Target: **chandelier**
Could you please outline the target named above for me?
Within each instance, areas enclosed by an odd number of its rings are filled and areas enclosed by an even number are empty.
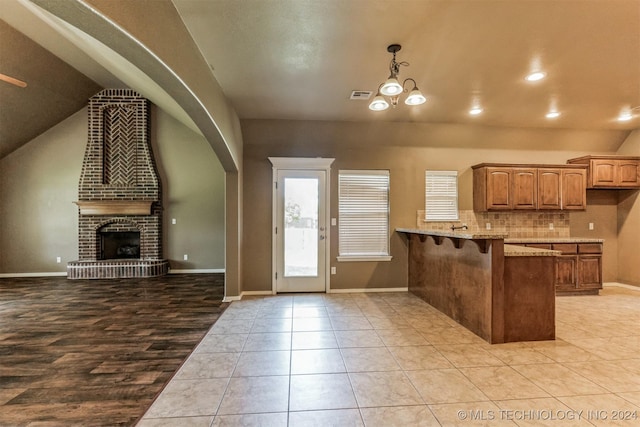
[[[410,78],[405,79],[401,85],[397,77],[401,66],[408,66],[409,62],[396,62],[396,53],[401,49],[401,45],[397,44],[392,44],[387,47],[387,52],[394,54],[389,66],[390,74],[388,79],[379,86],[377,94],[369,105],[369,109],[376,111],[386,110],[391,103],[392,108],[396,108],[400,95],[405,92],[410,93],[405,100],[405,104],[410,106],[423,104],[427,98],[420,92],[414,79]],[[413,88],[409,92],[405,87],[407,82],[413,82]],[[386,100],[384,96],[389,97],[390,103]]]

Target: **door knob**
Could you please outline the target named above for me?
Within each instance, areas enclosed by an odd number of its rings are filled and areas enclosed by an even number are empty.
[[[324,240],[325,238],[325,236],[324,235],[320,235],[319,238],[319,240]]]

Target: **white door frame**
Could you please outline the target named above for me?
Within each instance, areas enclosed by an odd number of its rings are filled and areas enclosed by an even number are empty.
[[[283,170],[321,170],[325,171],[326,182],[325,183],[325,214],[328,221],[330,217],[330,175],[331,165],[335,159],[333,158],[297,158],[275,157],[267,157],[272,164],[272,294],[277,294],[277,281],[276,277],[277,265],[277,244],[275,232],[277,225],[277,194],[276,187],[278,176],[278,171]],[[325,265],[325,293],[330,289],[330,226],[327,226],[326,234]]]

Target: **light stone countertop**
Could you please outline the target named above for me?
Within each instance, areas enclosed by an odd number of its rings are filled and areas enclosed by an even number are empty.
[[[411,228],[396,228],[395,231],[399,232],[415,234],[449,237],[465,239],[503,239],[509,236],[508,234],[496,232],[471,232],[468,230],[447,231],[443,230],[430,230]]]
[[[504,254],[506,257],[515,256],[558,256],[562,254],[562,251],[544,249],[534,248],[514,245],[504,244]]]
[[[603,243],[605,239],[578,237],[537,237],[533,238],[523,237],[517,238],[505,238],[505,244],[537,243]]]

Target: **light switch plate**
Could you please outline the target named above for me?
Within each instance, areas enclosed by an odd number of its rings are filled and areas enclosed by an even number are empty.
[[[590,230],[594,230],[594,223],[590,222],[588,225],[588,229]]]

